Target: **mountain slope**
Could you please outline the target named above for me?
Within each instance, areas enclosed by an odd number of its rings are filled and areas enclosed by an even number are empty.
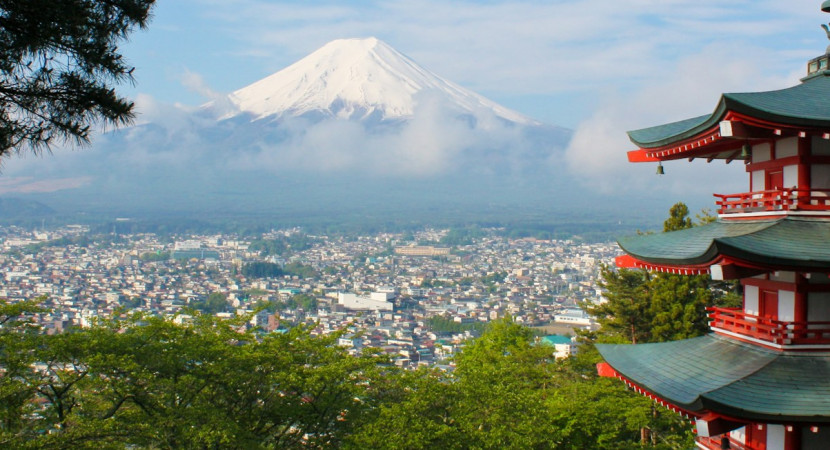
[[[538,124],[532,120],[429,72],[385,43],[375,38],[335,40],[281,71],[234,92],[228,96],[228,103],[234,108],[221,117],[228,118],[243,113],[248,113],[259,119],[267,117],[299,116],[312,112],[323,112],[327,115],[345,119],[363,119],[374,115],[382,120],[404,119],[413,117],[417,94],[427,91],[438,92],[462,112],[475,115],[482,110],[489,110],[502,119],[525,125]]]

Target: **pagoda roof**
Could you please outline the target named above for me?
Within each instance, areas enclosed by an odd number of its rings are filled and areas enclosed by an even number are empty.
[[[701,337],[671,342],[629,345],[597,344],[598,351],[615,372],[644,390],[680,408],[696,413],[711,411],[736,418],[778,423],[787,422],[830,423],[830,354],[820,353],[774,351],[715,335],[707,335]]]
[[[685,266],[697,266],[715,263],[724,257],[750,267],[790,269],[830,269],[830,220],[796,217],[786,217],[775,220],[730,221],[720,220],[701,226],[671,232],[634,236],[620,239],[618,243],[623,250],[637,260],[654,265]]]
[[[785,125],[808,127],[830,127],[830,74],[823,72],[816,76],[805,78],[801,84],[785,89],[753,93],[727,93],[722,95],[718,104],[713,113],[685,120],[628,132],[630,140],[642,148],[652,148],[659,147],[696,136],[718,125],[728,112],[733,112],[770,122]]]

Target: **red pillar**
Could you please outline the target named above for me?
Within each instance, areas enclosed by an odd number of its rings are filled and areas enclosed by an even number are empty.
[[[807,289],[808,282],[803,273],[796,272],[796,279],[794,309],[794,322],[807,322]]]
[[[789,426],[785,426],[785,445],[784,450],[800,450],[801,446],[801,427],[793,425]]]

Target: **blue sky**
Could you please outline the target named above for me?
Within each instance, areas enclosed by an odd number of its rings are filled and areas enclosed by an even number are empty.
[[[435,73],[543,122],[574,128],[601,110],[610,99],[621,100],[659,90],[684,70],[706,70],[712,90],[698,94],[703,103],[687,105],[693,115],[707,112],[722,90],[778,88],[797,82],[806,60],[821,53],[828,43],[818,24],[830,18],[819,11],[819,0],[724,1],[720,0],[423,1],[354,1],[160,0],[148,30],[136,33],[122,50],[137,68],[137,86],[124,90],[131,95],[145,94],[160,102],[197,105],[207,100],[209,93],[228,93],[281,69],[335,38],[377,36]],[[756,66],[753,80],[736,80],[736,76],[746,74],[743,65]],[[706,67],[682,68],[695,59]],[[687,116],[686,108],[679,107],[678,118]]]

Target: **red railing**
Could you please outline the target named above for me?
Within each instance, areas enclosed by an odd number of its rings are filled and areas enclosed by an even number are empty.
[[[731,438],[726,434],[713,437],[696,437],[696,441],[706,449],[715,449],[719,450],[725,448],[736,450],[746,450],[747,448],[744,444],[739,442],[735,439]],[[725,447],[721,440],[729,440],[729,447]]]
[[[744,313],[740,308],[708,307],[710,327],[733,332],[775,344],[784,345],[830,344],[830,322],[786,322]]]
[[[731,194],[713,194],[717,198],[718,214],[728,214],[752,212],[804,210],[815,211],[830,211],[830,190],[824,189],[809,189],[786,188],[780,189]]]

